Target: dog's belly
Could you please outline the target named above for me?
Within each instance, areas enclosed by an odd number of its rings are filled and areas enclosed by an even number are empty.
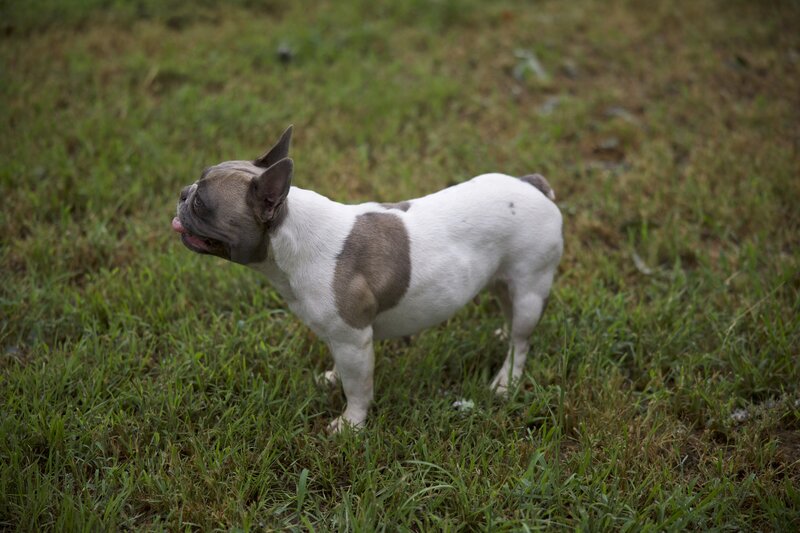
[[[470,299],[456,303],[451,301],[446,303],[429,301],[421,302],[408,301],[378,315],[373,324],[373,335],[375,339],[384,339],[395,338],[415,334],[425,329],[436,325],[448,319],[468,303]]]
[[[379,314],[373,323],[373,333],[376,339],[392,338],[414,334],[429,327],[434,326],[450,318],[468,303],[498,275],[499,263],[491,258],[481,258],[474,250],[470,254],[462,247],[450,249],[440,247],[435,254],[430,250],[421,256],[426,258],[424,264],[416,261],[416,269],[412,266],[411,284],[406,294],[396,306]]]

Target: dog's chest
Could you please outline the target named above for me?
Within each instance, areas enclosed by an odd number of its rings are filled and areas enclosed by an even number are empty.
[[[292,285],[289,275],[277,265],[275,261],[271,257],[261,263],[249,265],[255,270],[266,276],[272,286],[281,296],[291,308],[292,304],[297,301],[298,297]]]

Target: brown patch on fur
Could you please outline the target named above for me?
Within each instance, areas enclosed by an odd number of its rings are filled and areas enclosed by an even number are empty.
[[[360,329],[370,325],[378,313],[394,307],[404,295],[410,283],[411,267],[409,236],[402,220],[395,215],[387,213],[365,213],[358,217],[338,257],[334,275],[333,286],[338,312],[347,325]]]
[[[555,202],[555,195],[554,191],[546,179],[542,175],[538,174],[534,174],[521,177],[519,179],[537,188],[551,200]]]
[[[391,203],[380,203],[381,206],[387,209],[397,209],[405,212],[409,210],[411,206],[411,202],[407,201],[401,201],[403,202]]]

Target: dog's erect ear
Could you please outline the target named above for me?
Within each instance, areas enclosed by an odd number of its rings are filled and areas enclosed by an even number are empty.
[[[246,199],[247,204],[253,211],[257,219],[262,223],[268,223],[274,220],[289,192],[293,173],[293,159],[284,158],[271,166],[260,175],[251,180]]]
[[[255,160],[254,163],[257,167],[268,168],[283,159],[288,157],[293,127],[291,124],[284,132],[277,143],[269,150],[264,154]]]

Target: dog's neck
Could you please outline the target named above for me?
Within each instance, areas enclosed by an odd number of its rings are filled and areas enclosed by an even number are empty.
[[[265,275],[284,298],[290,301],[294,296],[291,287],[290,280],[300,267],[321,258],[332,258],[337,256],[351,222],[346,215],[348,206],[335,202],[313,191],[292,187],[286,199],[286,216],[280,225],[269,234],[269,246],[267,258],[262,262],[248,265]]]

